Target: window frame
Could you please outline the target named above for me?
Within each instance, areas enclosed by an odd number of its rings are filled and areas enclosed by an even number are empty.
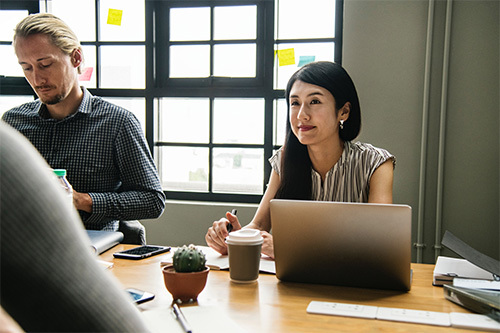
[[[209,169],[208,192],[191,192],[164,190],[168,198],[180,200],[231,202],[259,203],[263,194],[212,193],[212,173],[213,161],[212,150],[216,148],[263,148],[264,156],[262,169],[264,173],[262,188],[264,192],[272,170],[268,160],[279,146],[273,144],[273,129],[274,107],[275,100],[284,97],[284,89],[273,89],[274,65],[274,44],[322,42],[334,42],[335,47],[334,51],[335,57],[331,60],[341,63],[342,59],[342,34],[343,0],[336,0],[335,29],[335,38],[290,39],[276,40],[274,35],[275,7],[275,0],[262,0],[236,1],[232,0],[194,1],[167,0],[162,3],[161,13],[167,17],[162,20],[163,24],[156,25],[157,47],[155,55],[156,60],[168,53],[169,45],[182,44],[183,42],[168,43],[168,33],[161,35],[161,31],[168,31],[169,22],[168,15],[168,9],[178,7],[211,7],[229,5],[246,5],[253,4],[257,5],[257,68],[256,79],[233,79],[213,77],[194,79],[168,78],[168,70],[163,67],[168,67],[168,60],[156,65],[156,72],[158,76],[155,81],[156,97],[202,97],[210,99],[210,122],[213,116],[213,99],[223,97],[239,97],[243,98],[252,97],[263,98],[265,102],[264,131],[264,144],[229,144],[213,143],[210,136],[209,143],[185,143],[154,141],[155,149],[162,147],[201,147],[209,149]],[[214,41],[210,40],[202,44],[214,45]],[[213,125],[209,123],[211,134]],[[265,27],[273,27],[266,31]],[[212,27],[215,22],[211,21]]]
[[[99,21],[99,0],[95,0],[95,7],[96,40],[92,42],[82,42],[82,45],[96,45],[96,66],[95,71],[97,88],[88,88],[92,94],[104,97],[141,97],[145,99],[146,139],[154,157],[159,147],[168,146],[205,147],[209,149],[209,164],[211,169],[213,162],[212,152],[214,148],[263,148],[264,154],[262,170],[264,174],[262,187],[264,192],[271,173],[271,167],[268,160],[280,145],[275,145],[273,137],[274,104],[276,100],[284,98],[284,90],[273,88],[274,69],[274,45],[284,43],[302,43],[323,41],[334,42],[334,61],[342,64],[343,9],[345,0],[335,0],[335,38],[329,38],[276,40],[274,35],[275,19],[275,0],[167,0],[161,1],[145,0],[145,42],[125,41],[98,41]],[[257,8],[257,33],[255,41],[257,50],[255,78],[235,78],[211,77],[199,79],[168,78],[168,55],[165,61],[159,62],[171,44],[168,40],[169,17],[160,17],[173,7],[193,7],[208,6],[212,7],[255,4]],[[213,143],[211,139],[208,144],[161,142],[155,139],[155,112],[159,97],[208,97],[210,101],[210,132],[212,132],[213,99],[226,97],[263,98],[265,103],[264,118],[264,144],[243,144]],[[122,89],[100,88],[99,78],[101,65],[100,56],[100,45],[145,45],[145,89]],[[212,174],[210,171],[209,192],[191,192],[164,190],[168,199],[177,200],[258,203],[263,194],[211,193],[211,182]],[[24,77],[0,77],[0,95],[35,95]],[[27,1],[2,1],[1,9],[28,9],[30,13],[40,12],[39,0]],[[211,45],[233,43],[234,39],[214,42],[210,40]],[[210,68],[213,69],[213,60]]]

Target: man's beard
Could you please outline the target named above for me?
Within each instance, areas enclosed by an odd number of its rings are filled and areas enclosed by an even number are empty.
[[[45,104],[49,105],[53,105],[58,103],[62,101],[64,98],[65,97],[61,94],[59,94],[49,99],[41,99],[41,101]]]
[[[61,93],[58,94],[52,97],[47,97],[42,93],[38,93],[38,90],[46,89],[48,88],[54,90],[58,89],[57,88],[56,86],[36,86],[34,90],[35,90],[38,96],[42,102],[43,103],[47,105],[53,105],[58,103],[64,100],[65,96]]]

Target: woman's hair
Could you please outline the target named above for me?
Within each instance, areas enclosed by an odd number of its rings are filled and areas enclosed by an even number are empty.
[[[54,15],[47,13],[39,13],[30,15],[25,18],[16,26],[13,40],[14,46],[18,37],[26,37],[37,34],[43,34],[48,36],[53,44],[57,47],[64,53],[70,56],[75,49],[82,50],[81,45],[76,35],[66,23]],[[81,64],[78,68],[78,73],[81,73]]]
[[[329,91],[335,99],[335,110],[331,111],[338,113],[341,108],[348,102],[350,103],[350,110],[348,119],[344,122],[343,127],[339,132],[340,139],[344,141],[350,141],[357,137],[359,133],[361,125],[361,116],[358,96],[353,82],[346,70],[336,63],[325,61],[319,61],[310,63],[304,66],[294,73],[288,82],[285,94],[287,106],[287,116],[286,137],[282,153],[280,172],[280,185],[275,198],[290,199],[297,199],[308,200],[312,199],[312,184],[311,171],[312,165],[306,145],[301,144],[293,132],[290,123],[290,103],[289,99],[292,86],[298,80],[307,83],[319,86]]]

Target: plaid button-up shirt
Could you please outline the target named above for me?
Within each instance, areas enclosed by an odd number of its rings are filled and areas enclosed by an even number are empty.
[[[76,191],[89,194],[92,199],[92,213],[79,212],[87,229],[104,230],[118,230],[118,220],[126,220],[155,218],[162,214],[165,204],[165,198],[154,162],[140,125],[137,119],[131,112],[92,95],[82,86],[84,94],[82,102],[77,112],[61,120],[51,118],[45,105],[39,100],[23,104],[8,111],[3,115],[3,120],[19,131],[31,141],[52,168],[66,169],[68,180]]]

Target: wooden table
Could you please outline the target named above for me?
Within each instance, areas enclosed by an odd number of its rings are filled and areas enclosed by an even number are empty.
[[[406,293],[379,290],[280,282],[274,275],[261,274],[256,284],[238,284],[231,282],[227,271],[210,271],[208,278],[207,285],[198,298],[198,305],[215,305],[219,307],[239,325],[246,328],[249,332],[379,332],[430,332],[471,331],[445,327],[345,317],[308,314],[306,309],[310,301],[336,302],[442,312],[470,312],[465,309],[445,299],[442,288],[432,286],[433,265],[421,264],[412,264],[413,276],[411,291]],[[139,305],[142,311],[170,305],[173,299],[165,288],[160,264],[163,254],[139,261],[113,258],[112,253],[130,248],[135,246],[121,244],[101,255],[100,259],[113,262],[114,266],[110,270],[118,279],[124,288],[129,287],[145,290],[156,294],[155,300]]]

